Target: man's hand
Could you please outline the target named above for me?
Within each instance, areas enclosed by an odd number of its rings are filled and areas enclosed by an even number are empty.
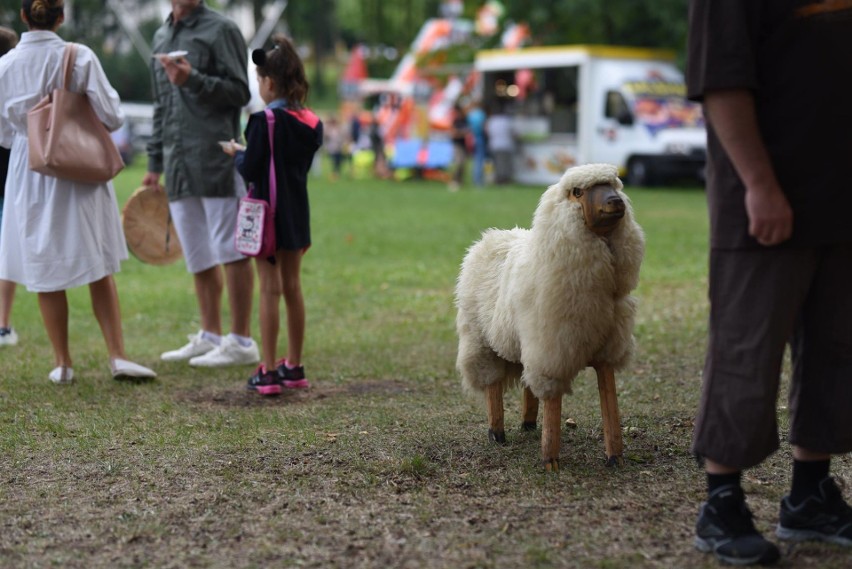
[[[159,183],[159,181],[161,174],[157,172],[147,172],[143,178],[142,183],[143,187],[152,187],[162,189]]]
[[[160,63],[164,68],[170,82],[177,86],[182,86],[187,80],[192,70],[192,67],[188,60],[184,57],[173,58],[166,54],[156,54],[155,56]]]
[[[229,141],[220,141],[219,143],[225,153],[232,157],[236,155],[238,151],[243,151],[246,147],[238,143],[233,139]]]
[[[776,245],[789,239],[793,230],[793,211],[777,179],[768,153],[758,127],[753,93],[746,90],[721,90],[706,93],[704,105],[707,116],[746,189],[744,200],[749,222],[748,233],[762,245],[767,246]]]
[[[749,234],[755,238],[761,245],[768,246],[776,245],[785,241],[790,238],[793,228],[793,211],[785,195],[779,187],[775,186],[756,188],[750,187],[746,188],[745,203],[749,221]]]

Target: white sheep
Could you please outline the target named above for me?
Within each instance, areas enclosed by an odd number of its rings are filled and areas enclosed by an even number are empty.
[[[559,181],[542,194],[530,229],[488,230],[466,253],[456,287],[458,350],[457,366],[466,389],[485,394],[490,426],[489,438],[504,443],[503,392],[519,380],[524,386],[522,413],[524,429],[535,429],[540,398],[544,401],[542,444],[542,460],[546,470],[558,470],[561,422],[561,402],[563,394],[570,393],[573,380],[587,365],[595,368],[599,382],[608,464],[621,463],[622,443],[613,371],[625,367],[634,349],[633,329],[636,301],[628,294],[637,286],[644,249],[644,239],[614,165],[592,164],[568,169]]]

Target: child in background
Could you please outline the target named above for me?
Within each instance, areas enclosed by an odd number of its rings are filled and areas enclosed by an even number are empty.
[[[451,167],[451,179],[448,186],[449,191],[457,191],[463,183],[467,158],[467,137],[469,130],[467,116],[464,110],[460,104],[456,103],[453,110],[453,116],[450,135],[453,147],[453,157]]]
[[[330,116],[324,126],[324,140],[323,145],[332,163],[332,170],[331,179],[336,180],[340,177],[344,155],[344,148],[346,143],[344,133],[342,127],[335,116]]]
[[[16,345],[19,337],[9,323],[16,286],[14,282],[0,279],[0,347]],[[5,185],[10,156],[10,149],[0,147],[0,224],[2,224]],[[0,26],[0,56],[4,55],[14,47],[18,41],[17,33],[12,29]]]
[[[323,141],[323,124],[315,114],[304,106],[309,88],[302,62],[290,41],[282,36],[273,38],[276,47],[268,51],[257,49],[252,52],[252,59],[256,66],[260,95],[274,115],[274,164],[277,182],[277,207],[274,213],[277,249],[274,257],[255,259],[260,285],[260,323],[262,362],[248,381],[247,388],[263,395],[281,394],[282,388],[296,389],[310,387],[301,361],[305,330],[305,309],[300,280],[301,259],[311,244],[307,187],[307,177],[315,154]],[[269,182],[270,146],[265,110],[251,115],[245,131],[246,147],[242,151],[233,143],[225,146],[225,152],[236,157],[237,169],[246,181],[254,185],[253,197],[269,201]],[[279,306],[283,292],[287,314],[288,349],[286,358],[275,360],[279,330]]]

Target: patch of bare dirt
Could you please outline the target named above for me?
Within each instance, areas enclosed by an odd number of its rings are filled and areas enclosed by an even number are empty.
[[[560,473],[547,475],[539,467],[541,431],[520,431],[516,398],[507,409],[507,445],[489,443],[484,408],[426,383],[373,380],[334,384],[319,382],[310,390],[268,399],[235,386],[205,385],[199,390],[167,391],[137,428],[123,430],[92,411],[70,432],[70,425],[80,411],[75,408],[64,414],[65,427],[57,424],[57,410],[10,417],[4,434],[38,432],[39,453],[24,445],[0,454],[0,569],[59,566],[67,569],[224,567],[247,568],[261,567],[463,569],[567,568],[630,569],[717,569],[716,560],[693,549],[694,522],[704,493],[704,476],[688,452],[692,418],[688,413],[650,402],[647,409],[628,400],[624,406],[625,466],[606,469],[596,386],[580,384],[565,406],[577,426],[563,429]],[[789,486],[790,453],[788,444],[763,465],[747,472],[744,481],[758,528],[769,536],[777,520],[779,499]],[[785,548],[781,569],[849,569],[850,550],[828,545],[806,544]],[[208,420],[210,415],[264,417],[263,421],[241,421],[233,433],[224,421]],[[852,479],[852,457],[838,457],[831,468],[838,477]],[[293,412],[253,413],[254,408],[304,405]],[[185,430],[176,445],[167,425]]]
[[[279,396],[263,396],[241,387],[224,389],[215,387],[201,389],[177,391],[174,398],[179,401],[198,405],[230,408],[277,407],[310,403],[330,398],[388,394],[393,395],[413,391],[412,385],[397,380],[372,380],[357,382],[345,385],[322,385],[300,390],[286,390]]]
[[[407,442],[424,463],[404,465],[389,459],[390,439],[356,450],[328,440],[326,450],[310,449],[288,456],[274,445],[214,450],[190,457],[127,454],[114,468],[108,466],[109,454],[90,456],[64,453],[50,460],[19,460],[14,475],[1,481],[19,490],[0,506],[0,567],[58,566],[85,569],[105,567],[304,567],[354,569],[383,567],[427,569],[460,568],[553,568],[668,569],[674,567],[713,569],[719,564],[692,548],[692,526],[702,494],[699,472],[684,459],[659,462],[655,471],[629,465],[620,469],[603,468],[597,440],[575,440],[572,448],[565,448],[566,468],[555,476],[517,466],[519,450],[532,463],[536,449],[523,450],[525,440],[505,448],[491,445],[483,437],[449,433],[429,441]],[[839,569],[849,567],[849,551],[827,545],[807,544],[786,548],[780,568]],[[777,514],[778,486],[746,480],[759,528],[768,534]]]

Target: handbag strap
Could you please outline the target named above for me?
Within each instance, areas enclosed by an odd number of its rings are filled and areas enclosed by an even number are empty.
[[[75,43],[67,42],[65,48],[63,62],[63,83],[62,88],[68,91],[70,84],[76,56],[77,47]]]
[[[277,183],[276,172],[274,162],[274,135],[275,119],[273,111],[267,108],[265,111],[268,127],[269,145],[270,153],[269,176],[269,183],[270,205],[274,215],[277,203]]]

